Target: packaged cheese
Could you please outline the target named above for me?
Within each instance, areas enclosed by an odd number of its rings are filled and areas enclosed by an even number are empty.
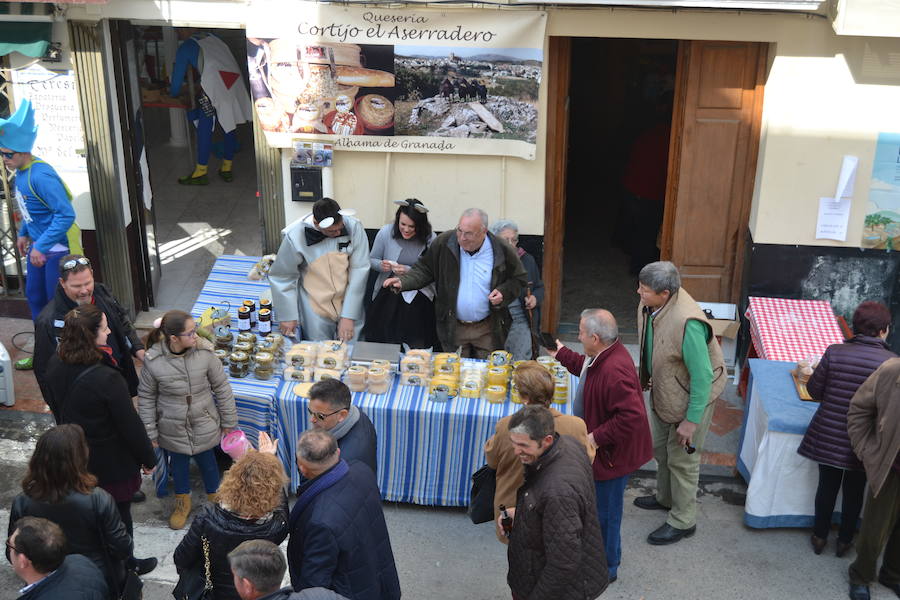
[[[400,384],[408,386],[425,386],[429,385],[429,379],[426,375],[415,373],[408,373],[401,373],[400,378]]]
[[[400,360],[400,369],[401,373],[416,373],[421,374],[429,372],[429,364],[423,356],[419,355],[410,355],[408,354]]]
[[[312,382],[314,379],[314,369],[305,367],[286,367],[283,372],[283,377],[285,381],[304,382]]]
[[[509,352],[502,350],[499,350],[491,352],[489,360],[489,365],[496,367],[500,367],[510,365],[512,361],[512,356]]]
[[[367,382],[367,369],[362,366],[351,366],[347,371],[347,385],[352,392],[361,392],[366,390]]]
[[[490,367],[487,372],[487,381],[488,385],[501,386],[505,387],[508,383],[510,378],[510,367]]]
[[[288,364],[295,367],[314,367],[316,363],[316,359],[318,352],[317,345],[306,342],[297,344],[293,345],[287,353],[285,359]]]
[[[484,391],[484,396],[487,401],[493,403],[502,403],[506,401],[507,389],[505,386],[497,385],[488,385]]]
[[[328,379],[332,379],[341,380],[343,372],[340,370],[333,369],[317,368],[314,374],[314,381],[317,382]]]

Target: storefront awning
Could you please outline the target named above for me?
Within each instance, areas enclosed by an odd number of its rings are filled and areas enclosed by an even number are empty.
[[[39,58],[46,53],[50,42],[52,23],[48,22],[0,22],[0,57],[15,51],[30,57]]]
[[[519,2],[528,3],[606,6],[659,8],[705,8],[765,10],[804,11],[814,11],[819,9],[825,0],[514,0]]]

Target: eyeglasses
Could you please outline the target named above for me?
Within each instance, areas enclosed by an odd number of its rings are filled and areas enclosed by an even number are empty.
[[[326,414],[318,412],[313,411],[307,407],[307,411],[310,416],[314,418],[318,421],[323,421],[327,418],[340,412],[346,409],[342,408],[337,410],[333,412]]]
[[[464,239],[470,239],[475,237],[479,235],[480,231],[464,231],[458,228],[457,227],[456,232],[458,236]]]
[[[21,552],[12,544],[7,539],[6,543],[6,547],[11,551],[21,554]]]
[[[73,259],[67,261],[61,265],[61,272],[66,272],[75,269],[79,265],[89,267],[91,267],[91,263],[89,259],[85,257],[81,257]]]
[[[175,334],[176,336],[181,337],[195,337],[197,334],[197,329],[195,326],[195,328],[185,333]]]
[[[7,159],[12,159],[18,153],[16,152],[4,152],[0,151],[0,155]]]

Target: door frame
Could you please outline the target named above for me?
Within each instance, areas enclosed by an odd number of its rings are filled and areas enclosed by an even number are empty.
[[[559,325],[562,301],[566,206],[566,188],[568,153],[569,91],[571,80],[571,37],[551,36],[548,41],[546,164],[545,173],[545,213],[543,279],[545,284],[545,297],[542,312],[542,330],[556,332]],[[685,104],[691,40],[676,40],[678,44],[676,67],[676,85],[674,93],[666,198],[660,240],[660,253],[662,261],[671,259],[675,224],[676,201],[684,123]],[[756,76],[758,95],[752,114],[752,126],[746,166],[748,175],[743,183],[739,200],[742,205],[740,209],[741,221],[748,225],[759,151],[765,74],[769,44],[758,42],[760,54]],[[740,228],[734,260],[734,272],[730,293],[730,302],[736,303],[741,293],[745,247],[749,234],[749,228],[744,226]]]

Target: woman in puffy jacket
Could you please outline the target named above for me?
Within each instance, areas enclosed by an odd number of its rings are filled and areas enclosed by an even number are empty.
[[[868,301],[860,304],[855,311],[852,320],[854,337],[840,344],[834,344],[828,348],[807,384],[808,392],[820,405],[810,424],[798,450],[799,454],[819,463],[819,479],[815,500],[815,517],[811,543],[815,553],[820,554],[826,545],[838,492],[843,491],[841,518],[836,546],[836,556],[841,557],[850,549],[862,507],[866,476],[862,466],[852,449],[847,431],[847,415],[851,399],[864,381],[885,361],[896,356],[885,343],[891,321],[891,314],[887,307],[878,302]]]
[[[224,433],[228,433],[238,425],[234,396],[221,362],[214,356],[212,343],[198,337],[194,319],[184,311],[172,310],[164,315],[156,328],[150,333],[138,390],[138,410],[151,441],[169,453],[175,488],[175,505],[169,520],[170,528],[181,529],[185,525],[191,509],[189,462],[192,457],[199,467],[208,499],[214,503],[219,483],[219,473],[214,451]]]
[[[92,560],[105,575],[111,598],[117,598],[125,573],[125,563],[132,555],[133,543],[119,514],[115,501],[109,493],[97,486],[97,478],[88,472],[88,446],[81,426],[74,424],[63,424],[48,430],[38,440],[22,485],[23,490],[13,501],[10,513],[8,536],[13,534],[17,520],[26,516],[45,518],[59,525],[65,535],[69,554],[81,554]]]
[[[251,450],[225,473],[217,497],[217,504],[207,505],[194,519],[189,530],[174,552],[174,562],[179,572],[204,563],[204,537],[208,544],[213,589],[212,600],[241,600],[234,586],[227,555],[243,541],[261,538],[279,545],[288,535],[286,495],[283,490],[287,480],[281,461],[273,454]]]

